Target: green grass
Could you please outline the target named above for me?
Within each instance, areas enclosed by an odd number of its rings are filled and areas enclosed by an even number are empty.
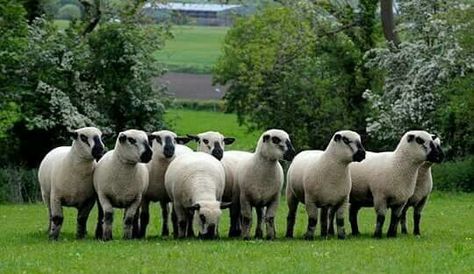
[[[221,45],[228,28],[224,27],[187,26],[173,26],[171,30],[175,37],[167,41],[164,49],[155,53],[156,58],[168,66],[170,70],[177,71],[192,71],[204,73],[209,73],[220,54],[221,50]]]
[[[0,273],[78,272],[113,273],[117,272],[208,273],[270,273],[274,272],[297,273],[322,272],[345,273],[349,272],[392,273],[473,273],[474,269],[474,217],[473,194],[455,194],[435,193],[425,209],[422,221],[422,236],[402,235],[395,239],[386,239],[376,240],[371,238],[375,217],[372,209],[362,210],[359,218],[362,236],[357,238],[349,237],[343,241],[331,238],[327,240],[317,239],[311,242],[300,239],[306,227],[306,213],[300,205],[296,227],[296,240],[287,240],[283,238],[287,208],[283,200],[280,206],[276,221],[278,239],[274,241],[252,241],[230,240],[225,237],[228,226],[228,214],[224,213],[221,223],[221,239],[216,241],[184,240],[163,239],[157,237],[159,224],[157,206],[153,206],[149,235],[146,240],[121,241],[121,212],[116,212],[114,226],[114,240],[108,243],[95,241],[90,234],[86,240],[78,241],[74,240],[75,226],[75,209],[65,208],[65,221],[59,242],[49,242],[45,233],[47,210],[42,204],[20,205],[0,205]],[[96,215],[95,208],[88,222],[88,231],[93,231]]]
[[[256,145],[258,139],[261,133],[259,132],[248,132],[244,126],[239,126],[237,122],[237,118],[235,114],[231,114],[219,112],[201,111],[178,109],[168,109],[164,119],[169,123],[171,122],[171,127],[178,135],[189,134],[197,134],[206,131],[218,131],[225,136],[233,137],[237,138],[235,142],[224,149],[228,150],[242,150],[253,151]],[[196,145],[192,144],[189,146],[193,147]]]

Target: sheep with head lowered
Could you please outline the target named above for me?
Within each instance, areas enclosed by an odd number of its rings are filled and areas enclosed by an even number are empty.
[[[421,213],[428,199],[431,192],[433,186],[433,182],[431,172],[431,167],[434,163],[427,161],[418,169],[418,173],[414,193],[410,198],[404,208],[401,215],[400,220],[401,228],[403,234],[407,234],[406,217],[407,210],[411,207],[413,207],[413,213],[414,227],[413,231],[414,235],[420,235],[420,227]],[[432,135],[433,141],[440,152],[441,150],[441,141],[436,135]]]
[[[222,164],[214,157],[209,154],[201,152],[194,152],[181,155],[171,162],[165,175],[165,187],[172,201],[173,207],[173,211],[176,215],[178,227],[176,237],[181,238],[194,236],[191,229],[188,228],[192,226],[194,220],[195,225],[199,227],[199,233],[202,238],[211,239],[218,236],[218,227],[222,209],[229,205],[221,202],[221,198],[224,190],[225,180],[225,173]]]
[[[86,231],[86,225],[89,214],[95,202],[95,194],[92,181],[96,160],[100,159],[104,152],[104,145],[101,139],[102,134],[99,129],[92,127],[85,127],[71,132],[73,141],[71,146],[65,146],[56,148],[50,151],[42,161],[39,167],[38,175],[43,201],[47,204],[49,215],[49,226],[48,230],[50,238],[56,240],[59,235],[63,221],[63,217],[62,206],[69,206],[78,208],[77,225],[77,238],[84,238]]]
[[[278,207],[281,189],[283,185],[284,177],[282,167],[278,161],[283,159],[290,161],[294,158],[295,152],[290,140],[289,136],[284,130],[272,129],[264,132],[259,139],[257,144],[256,151],[249,157],[240,161],[236,171],[235,178],[232,205],[234,213],[240,208],[240,216],[230,216],[235,219],[231,223],[238,223],[237,220],[241,218],[241,231],[243,239],[250,239],[250,230],[252,218],[252,208],[255,207],[257,214],[257,223],[255,237],[262,238],[263,234],[262,230],[263,212],[265,208],[265,219],[267,230],[267,239],[275,239],[275,228],[274,219]]]
[[[338,238],[345,239],[343,212],[347,205],[351,186],[351,179],[349,171],[349,164],[354,161],[361,162],[365,157],[365,151],[361,143],[360,136],[355,132],[347,130],[343,130],[335,133],[327,147],[324,151],[318,150],[303,151],[294,158],[288,170],[287,177],[287,181],[286,196],[289,209],[287,220],[287,226],[286,237],[293,238],[293,231],[295,223],[297,207],[300,202],[305,204],[308,217],[308,222],[307,231],[305,235],[305,239],[313,239],[318,217],[318,208],[321,208],[320,220],[321,224],[321,236],[326,238],[328,231],[328,211],[332,214],[337,214]]]
[[[374,237],[379,238],[382,236],[382,230],[387,209],[391,208],[391,219],[387,235],[389,237],[396,237],[398,222],[403,209],[405,205],[414,192],[419,168],[426,161],[438,163],[442,161],[443,154],[433,141],[431,136],[428,132],[419,130],[413,130],[405,133],[395,150],[391,152],[367,153],[365,160],[359,163],[352,163],[350,166],[350,171],[352,182],[352,187],[350,195],[349,222],[350,220],[353,235],[358,235],[357,213],[361,207],[374,207],[376,214],[376,225]]]
[[[166,171],[170,163],[178,156],[184,153],[192,152],[191,149],[183,145],[191,140],[189,137],[178,137],[174,132],[166,130],[161,130],[148,135],[149,141],[153,151],[152,159],[147,165],[149,172],[149,182],[148,187],[142,199],[142,204],[140,208],[140,232],[139,237],[145,237],[147,225],[148,225],[150,216],[149,213],[149,207],[151,202],[160,202],[162,213],[162,236],[168,236],[169,234],[168,224],[169,208],[169,204],[171,201],[166,191],[164,180]]]
[[[152,151],[149,145],[147,133],[139,130],[130,129],[119,133],[114,149],[105,154],[97,164],[93,177],[94,187],[97,193],[100,206],[99,211],[98,222],[96,230],[96,237],[101,238],[106,241],[112,239],[113,208],[124,208],[124,227],[123,238],[128,239],[138,236],[138,219],[137,212],[142,200],[143,195],[147,189],[149,177],[148,170],[146,164],[152,159]]]

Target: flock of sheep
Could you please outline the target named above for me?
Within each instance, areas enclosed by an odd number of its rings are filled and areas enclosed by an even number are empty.
[[[387,209],[391,209],[391,218],[387,236],[394,238],[400,221],[403,233],[407,233],[406,222],[406,212],[409,207],[414,207],[414,234],[419,235],[421,212],[432,189],[431,164],[442,162],[443,156],[439,138],[424,131],[410,131],[404,134],[395,150],[390,152],[365,152],[358,133],[347,130],[339,131],[334,134],[325,150],[307,150],[296,154],[288,134],[284,130],[273,129],[265,131],[259,139],[254,153],[239,151],[224,151],[224,146],[233,143],[235,139],[211,131],[192,136],[180,137],[171,131],[163,130],[148,134],[143,131],[130,129],[119,133],[114,149],[105,153],[101,130],[93,127],[87,127],[72,131],[72,146],[55,148],[46,155],[40,165],[38,174],[43,199],[49,210],[49,237],[54,240],[58,239],[63,221],[62,206],[77,207],[77,238],[85,238],[87,218],[96,201],[98,205],[98,220],[95,234],[97,239],[112,240],[113,208],[124,208],[123,239],[144,238],[150,217],[149,208],[151,202],[159,202],[162,210],[162,236],[169,236],[168,221],[172,204],[171,216],[174,238],[194,237],[193,227],[198,229],[200,238],[209,239],[218,237],[219,220],[223,209],[230,208],[230,223],[229,236],[249,239],[252,222],[252,209],[255,208],[257,216],[255,238],[263,238],[263,222],[266,222],[266,239],[275,239],[275,219],[284,180],[284,172],[279,160],[292,161],[287,173],[286,197],[288,209],[286,237],[293,238],[297,207],[300,202],[304,204],[308,215],[306,239],[313,239],[319,215],[322,236],[334,235],[334,217],[336,221],[337,238],[345,239],[344,212],[349,204],[349,218],[353,235],[358,235],[357,214],[361,207],[374,207],[376,214],[375,237],[381,237]],[[197,153],[183,145],[192,140],[197,142]]]

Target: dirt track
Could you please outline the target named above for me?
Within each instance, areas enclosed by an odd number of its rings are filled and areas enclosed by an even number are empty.
[[[169,92],[178,98],[193,99],[200,99],[204,100],[209,99],[221,99],[224,95],[227,88],[222,86],[212,86],[212,75],[207,74],[205,75],[200,74],[180,73],[170,72],[159,78],[160,83],[167,84]]]

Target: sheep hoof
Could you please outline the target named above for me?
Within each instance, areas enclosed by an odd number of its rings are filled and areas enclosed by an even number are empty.
[[[305,240],[310,240],[310,241],[314,240],[314,236],[313,235],[309,235],[307,233],[304,237]]]
[[[343,240],[344,238],[345,240],[346,236],[345,234],[338,234],[337,238],[338,236],[338,240],[339,239]]]
[[[255,234],[255,239],[263,239],[263,232],[261,230],[257,230]]]
[[[272,240],[270,241],[275,240],[275,236],[271,235],[267,235],[266,240]]]
[[[244,235],[243,240],[248,241],[251,239],[250,236],[245,236]]]
[[[374,233],[373,237],[377,239],[381,239],[382,237],[382,233]]]
[[[293,237],[293,235],[288,233],[285,235],[285,238],[292,239]]]

